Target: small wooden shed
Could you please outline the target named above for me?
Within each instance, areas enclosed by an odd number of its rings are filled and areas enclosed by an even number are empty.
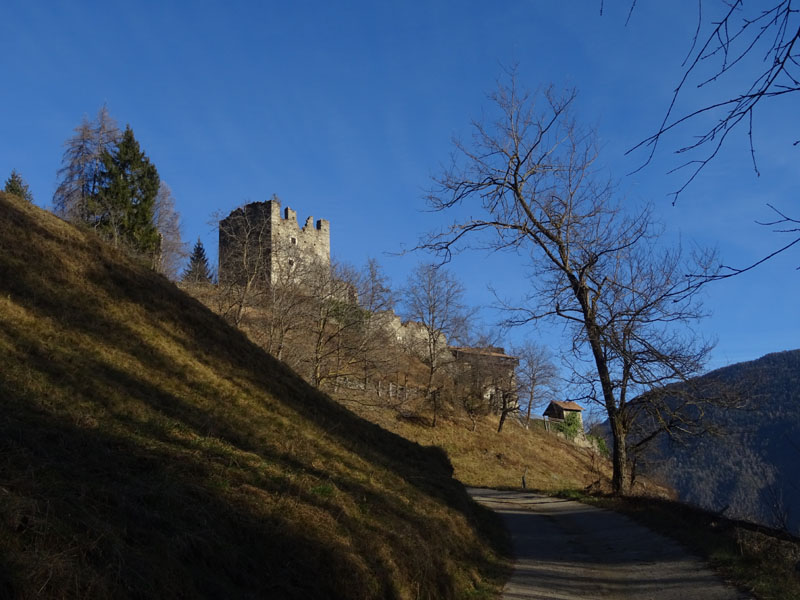
[[[576,403],[572,401],[551,401],[545,410],[543,414],[546,417],[552,419],[564,420],[569,413],[574,413],[578,415],[579,420],[582,426],[582,417],[581,413],[584,409]]]

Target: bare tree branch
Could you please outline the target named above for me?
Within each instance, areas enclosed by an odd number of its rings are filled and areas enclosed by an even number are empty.
[[[628,150],[626,154],[648,148],[644,161],[633,173],[651,164],[662,138],[682,127],[698,122],[701,118],[712,117],[714,122],[692,137],[692,142],[678,146],[674,153],[690,157],[668,172],[689,171],[672,195],[674,203],[710,162],[716,158],[729,137],[740,125],[744,124],[749,155],[756,175],[760,175],[754,138],[754,123],[756,111],[768,101],[800,91],[800,13],[795,0],[775,0],[767,4],[738,0],[722,1],[723,12],[717,21],[711,21],[713,11],[703,11],[703,0],[698,0],[698,21],[690,49],[683,63],[684,71],[673,93],[661,123],[656,131]],[[725,90],[723,80],[744,76],[746,87],[728,97],[702,105],[683,114],[676,114],[679,99],[690,94],[692,87]],[[713,279],[729,277],[746,272],[794,246],[800,239],[798,234],[793,241],[785,244],[767,256],[743,268],[725,267],[726,273]],[[636,7],[632,1],[631,12]]]

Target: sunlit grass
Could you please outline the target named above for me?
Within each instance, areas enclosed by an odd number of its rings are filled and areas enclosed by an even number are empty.
[[[501,433],[497,433],[497,416],[481,417],[473,421],[455,411],[432,428],[425,419],[402,419],[397,412],[381,405],[379,399],[355,402],[340,398],[342,402],[360,415],[402,436],[421,444],[437,446],[445,451],[454,469],[454,476],[467,486],[501,488],[521,488],[524,474],[527,488],[553,492],[565,488],[582,488],[608,489],[611,475],[610,463],[590,449],[577,446],[556,435],[534,427],[526,429],[509,418]],[[419,412],[424,414],[425,408],[421,405]]]

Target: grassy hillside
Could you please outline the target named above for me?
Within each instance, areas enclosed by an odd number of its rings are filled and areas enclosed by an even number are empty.
[[[424,445],[433,445],[444,449],[454,467],[454,476],[466,485],[480,487],[519,488],[524,473],[528,488],[549,492],[571,489],[592,489],[600,491],[610,490],[610,463],[594,451],[579,447],[554,434],[536,427],[526,430],[512,420],[508,420],[501,433],[497,433],[497,416],[478,418],[474,424],[469,418],[453,415],[440,421],[435,428],[429,427],[427,419],[404,418],[396,412],[361,402],[344,401],[345,405],[369,420],[408,439]]]
[[[32,598],[219,597],[244,598],[451,598],[478,595],[487,588],[500,563],[479,532],[490,517],[469,501],[442,451],[419,446],[370,424],[318,393],[197,302],[158,275],[141,268],[97,239],[32,206],[0,193],[0,492],[0,597]]]
[[[513,416],[507,420],[502,433],[497,432],[499,416],[487,413],[487,406],[475,411],[471,419],[464,408],[453,381],[444,380],[436,428],[432,426],[431,403],[423,398],[428,376],[427,366],[400,344],[382,350],[394,359],[385,363],[388,373],[384,373],[383,395],[379,396],[373,380],[367,390],[335,385],[333,378],[325,383],[331,397],[364,418],[417,443],[436,446],[445,450],[455,470],[455,477],[466,485],[484,487],[519,487],[524,473],[528,487],[545,491],[589,488],[599,491],[610,489],[611,464],[595,452],[580,447],[541,429],[542,421],[534,422],[530,430],[525,430]],[[270,313],[257,304],[248,307],[239,326],[254,343],[268,345]],[[184,289],[212,310],[222,311],[232,304],[224,300],[226,289],[203,285],[187,285]],[[402,397],[389,397],[385,380],[392,381],[392,372],[396,377],[393,383],[400,384],[412,391]],[[666,491],[641,478],[637,485],[636,493],[664,495]],[[459,377],[455,368],[449,375]],[[295,364],[303,364],[295,355]],[[284,356],[293,353],[284,349]]]

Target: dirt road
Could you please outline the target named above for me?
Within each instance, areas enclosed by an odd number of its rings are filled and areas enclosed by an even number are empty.
[[[594,598],[602,599],[673,600],[737,600],[749,598],[721,581],[697,558],[690,555],[680,546],[619,514],[572,501],[553,498],[533,493],[470,489],[470,493],[476,500],[500,513],[512,534],[516,561],[513,575],[504,589],[503,598],[507,600],[552,599],[566,600]]]

